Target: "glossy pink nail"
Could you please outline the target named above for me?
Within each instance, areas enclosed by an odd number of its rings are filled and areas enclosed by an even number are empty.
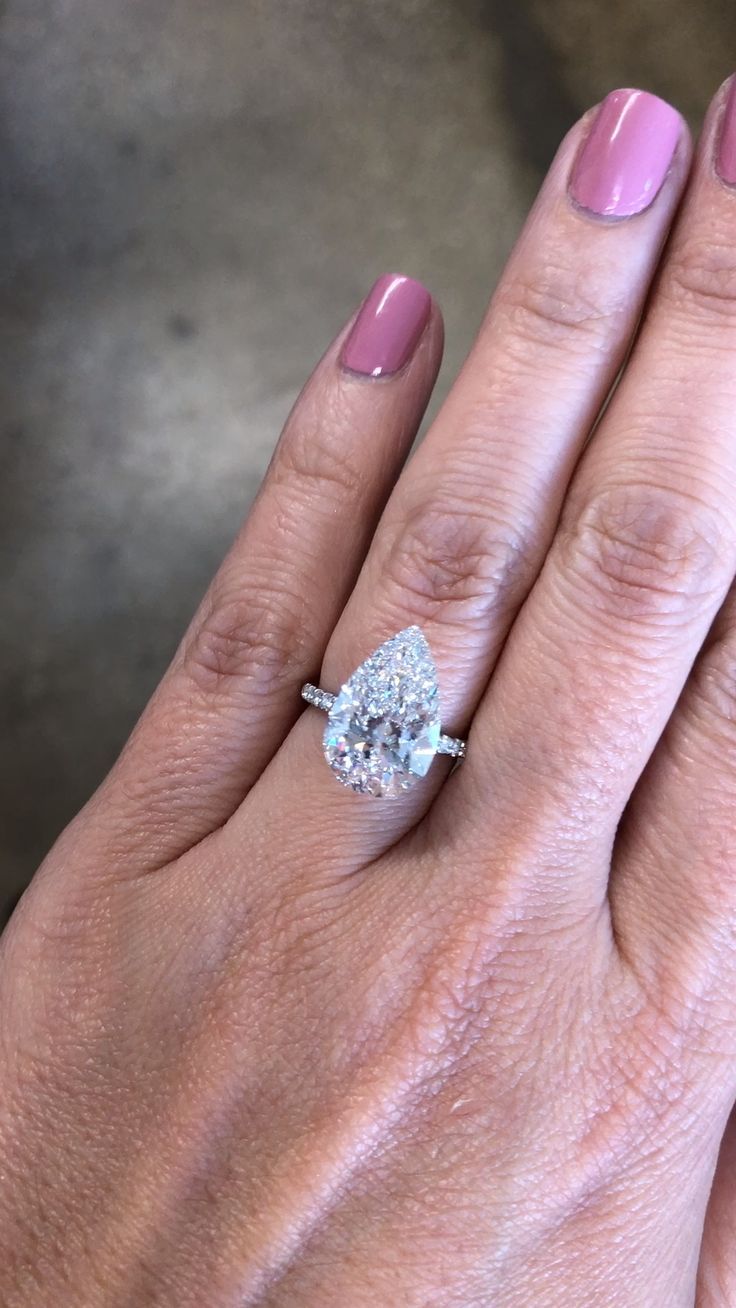
[[[419,282],[397,274],[386,274],[377,280],[363,304],[343,347],[341,361],[343,367],[362,375],[373,377],[389,375],[400,370],[411,358],[430,317],[432,303],[430,294]]]
[[[716,161],[716,169],[722,180],[730,184],[736,184],[736,78],[733,78],[730,86],[724,110]]]
[[[637,214],[649,206],[661,188],[670,167],[681,132],[681,117],[674,108],[656,96],[640,90],[621,89],[611,92],[602,103],[574,167],[570,187],[573,199],[582,207],[602,216],[623,217]]]

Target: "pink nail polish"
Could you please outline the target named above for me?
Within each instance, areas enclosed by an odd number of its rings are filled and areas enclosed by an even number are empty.
[[[730,184],[736,184],[736,78],[734,78],[730,86],[724,110],[716,161],[716,171],[723,181]]]
[[[681,131],[681,119],[676,110],[659,98],[641,90],[621,89],[610,93],[602,103],[574,167],[570,187],[572,198],[582,207],[602,216],[621,217],[637,214],[648,207],[661,188],[671,164]]]
[[[365,376],[378,377],[392,374],[400,370],[410,359],[428,322],[431,311],[431,295],[419,282],[397,274],[385,274],[375,283],[363,304],[342,349],[341,360],[343,367]]]

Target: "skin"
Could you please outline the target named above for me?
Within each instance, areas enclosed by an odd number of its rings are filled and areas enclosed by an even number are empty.
[[[736,1095],[736,814],[732,800],[736,750],[736,197],[712,168],[724,89],[712,105],[691,173],[685,126],[673,168],[652,207],[631,220],[598,221],[569,202],[567,183],[589,116],[564,141],[459,378],[422,445],[401,471],[439,367],[443,331],[437,308],[409,366],[378,384],[342,371],[337,338],[288,419],[258,500],[117,765],[45,861],[0,942],[0,1300],[5,1308],[185,1308],[573,1306],[713,1308],[736,1303],[736,1136],[729,1120]],[[301,707],[297,689],[308,677],[334,689],[388,633],[420,623],[438,663],[445,730],[470,736],[467,761],[456,772],[437,759],[426,782],[389,804],[357,797],[337,786],[320,755],[321,715]],[[626,358],[624,374],[590,441],[588,436]]]

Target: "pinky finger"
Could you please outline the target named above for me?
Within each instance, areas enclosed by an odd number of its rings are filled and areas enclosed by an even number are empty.
[[[251,513],[214,580],[170,667],[109,777],[84,811],[84,822],[67,833],[72,840],[76,828],[107,854],[106,866],[130,859],[139,871],[162,865],[183,853],[227,820],[277,749],[302,708],[298,687],[318,670],[329,637],[363,561],[380,511],[412,443],[436,378],[442,351],[442,320],[426,289],[408,278],[392,275],[379,279],[350,327],[333,343],[300,396],[288,420]]]

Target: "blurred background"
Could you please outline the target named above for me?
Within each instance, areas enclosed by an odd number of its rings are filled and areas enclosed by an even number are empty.
[[[716,0],[393,0],[3,0],[0,4],[0,99],[2,207],[0,569],[0,914],[6,913],[52,840],[104,774],[169,659],[186,622],[254,493],[283,419],[317,356],[381,271],[398,269],[425,280],[443,305],[449,340],[439,391],[444,392],[473,334],[487,297],[560,136],[587,107],[614,86],[641,85],[675,101],[696,128],[716,85],[736,67],[736,5]]]

